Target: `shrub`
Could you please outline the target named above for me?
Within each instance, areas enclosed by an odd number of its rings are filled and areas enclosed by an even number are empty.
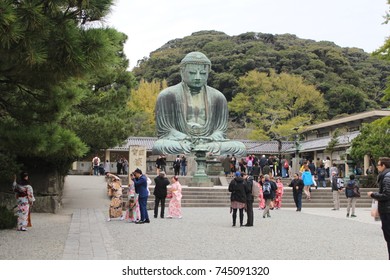
[[[0,230],[3,229],[11,229],[15,227],[16,227],[17,223],[17,217],[16,217],[14,212],[3,206],[0,206]]]

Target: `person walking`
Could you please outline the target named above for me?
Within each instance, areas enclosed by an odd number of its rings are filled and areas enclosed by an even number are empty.
[[[231,204],[230,211],[232,214],[232,227],[236,226],[237,210],[239,210],[239,218],[240,226],[243,226],[244,210],[246,207],[246,189],[244,180],[241,176],[241,173],[237,171],[234,178],[230,183],[228,189],[231,194],[230,201],[231,199]]]
[[[133,173],[134,173],[134,177],[133,182],[134,182],[135,190],[138,195],[138,201],[140,208],[141,219],[137,222],[135,223],[138,224],[150,223],[150,222],[147,210],[147,202],[149,194],[148,187],[147,178],[138,167]]]
[[[347,213],[346,218],[350,217],[350,208],[351,210],[351,217],[356,217],[355,212],[356,201],[358,197],[360,197],[359,189],[358,184],[355,180],[355,175],[351,173],[350,178],[350,179],[347,183],[345,189],[345,194],[347,198]]]
[[[313,177],[307,164],[306,166],[305,164],[304,171],[302,174],[302,180],[304,184],[304,192],[306,196],[306,199],[311,200],[311,197],[310,188],[313,184]]]
[[[174,176],[171,180],[171,189],[170,187],[168,191],[172,196],[172,197],[169,202],[169,208],[168,210],[169,214],[167,218],[177,218],[181,219],[182,217],[181,203],[182,195],[182,187],[179,181],[178,176]]]
[[[154,179],[155,183],[155,186],[153,194],[154,194],[155,198],[154,214],[154,218],[157,218],[158,214],[158,209],[160,202],[161,204],[161,208],[160,217],[164,219],[165,205],[165,201],[167,194],[167,187],[170,183],[168,179],[167,180],[166,175],[164,171],[160,171],[159,175]]]
[[[265,208],[263,212],[263,218],[269,217],[270,218],[271,217],[270,212],[271,203],[272,203],[275,197],[275,192],[277,188],[275,182],[271,181],[270,179],[270,175],[266,174],[265,176],[264,174],[264,180],[262,188],[263,190],[263,194],[265,201]]]
[[[331,184],[332,192],[334,207],[332,210],[340,210],[340,191],[342,190],[343,184],[340,178],[338,178],[336,170],[331,173]]]
[[[107,187],[109,195],[111,198],[109,209],[109,216],[106,221],[111,221],[112,218],[120,218],[122,221],[124,218],[122,214],[122,192],[121,181],[119,177],[114,175],[115,174],[107,173],[107,175],[106,175],[108,179]]]
[[[31,220],[31,208],[35,200],[33,193],[33,189],[31,185],[29,180],[29,176],[27,172],[22,172],[20,175],[20,181],[17,182],[16,174],[14,175],[13,188],[14,193],[17,200],[17,213],[16,211],[17,219],[17,231],[27,231],[27,227],[32,227]]]
[[[382,225],[382,229],[385,240],[387,244],[389,259],[390,261],[390,157],[381,157],[378,161],[377,166],[379,174],[377,180],[377,184],[379,188],[379,192],[368,192],[367,195],[372,198],[378,201],[378,210],[380,217]]]
[[[252,176],[248,176],[250,175],[243,173],[245,174],[241,174],[244,180],[246,187],[245,185],[246,197],[246,206],[247,218],[247,222],[244,226],[248,227],[252,227],[253,225],[254,218],[253,207],[254,198],[252,194],[253,182],[254,180]]]
[[[299,212],[300,212],[302,208],[302,193],[304,186],[304,185],[303,181],[299,178],[299,174],[298,173],[294,173],[293,178],[294,179],[290,182],[289,187],[292,187],[294,201],[297,209],[295,210]]]

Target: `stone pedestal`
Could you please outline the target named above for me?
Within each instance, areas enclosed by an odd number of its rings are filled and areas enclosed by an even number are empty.
[[[211,187],[214,185],[210,180],[206,173],[206,157],[207,149],[201,149],[201,148],[194,151],[195,155],[195,160],[197,164],[197,168],[195,173],[189,185],[189,186],[196,187]]]

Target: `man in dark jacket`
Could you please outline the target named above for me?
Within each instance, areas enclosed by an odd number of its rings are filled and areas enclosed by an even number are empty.
[[[377,166],[379,173],[377,180],[377,184],[379,187],[379,192],[367,192],[368,196],[374,199],[378,200],[378,210],[381,220],[382,224],[382,228],[385,240],[387,244],[389,259],[390,261],[390,157],[380,157]]]
[[[241,173],[236,171],[235,175],[236,177],[230,182],[228,190],[231,192],[231,208],[233,212],[232,215],[233,222],[233,226],[236,226],[237,209],[239,209],[239,214],[240,226],[243,226],[244,209],[246,208],[246,185],[243,178],[241,177]]]
[[[133,173],[135,177],[133,180],[134,182],[135,188],[135,192],[139,195],[138,200],[140,208],[141,220],[138,222],[135,223],[138,224],[150,223],[150,222],[147,210],[147,202],[149,194],[148,189],[147,183],[147,179],[145,175],[143,175],[141,170],[137,168]]]
[[[246,186],[246,195],[247,215],[247,223],[243,226],[249,227],[253,226],[253,217],[254,215],[253,210],[253,206],[254,198],[252,194],[253,180],[254,180],[252,176],[248,176],[247,174],[243,173],[242,176],[245,182]]]
[[[297,208],[296,212],[297,211],[300,212],[302,207],[302,192],[304,187],[304,183],[303,182],[299,177],[298,173],[295,173],[293,176],[293,180],[290,182],[289,187],[292,187],[293,192],[293,196],[295,204]]]
[[[165,203],[165,199],[167,195],[167,187],[170,183],[168,179],[166,178],[165,173],[164,171],[160,171],[159,175],[154,179],[155,183],[155,187],[153,193],[155,197],[154,218],[157,218],[158,214],[158,209],[160,201],[161,203],[161,209],[160,218],[164,218]]]

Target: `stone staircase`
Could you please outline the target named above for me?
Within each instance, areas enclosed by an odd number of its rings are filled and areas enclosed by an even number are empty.
[[[219,182],[224,185],[217,185],[208,188],[204,187],[189,187],[185,184],[190,181],[190,177],[179,177],[182,184],[182,207],[230,207],[230,194],[228,191],[228,185],[232,178],[213,176],[215,178],[210,179],[214,181],[219,177]],[[331,189],[329,187],[325,188],[312,188],[311,199],[310,201],[304,199],[304,195],[303,193],[302,206],[303,208],[307,207],[328,208],[333,208],[333,201]],[[291,181],[287,179],[283,179],[284,189],[284,194],[282,200],[282,207],[289,208],[295,208],[295,204],[293,199],[292,190],[290,187],[286,187]],[[369,191],[377,191],[377,188],[360,188],[361,197],[357,199],[356,207],[363,208],[370,208],[372,200],[365,194]],[[148,208],[152,209],[154,205],[154,197],[153,195],[154,185],[150,185],[150,190],[151,194],[148,201]],[[341,207],[344,208],[347,206],[347,200],[343,191],[341,197]],[[125,187],[123,191],[124,201],[127,201],[127,188]],[[128,184],[125,176],[121,176],[123,185]],[[254,203],[254,209],[258,208],[258,200],[256,197]],[[154,175],[149,176],[154,183]],[[168,198],[165,203],[168,204],[169,200]]]
[[[183,195],[182,200],[182,207],[230,207],[230,194],[226,187],[201,188],[187,187],[183,187],[182,192]],[[310,201],[304,199],[302,200],[303,208],[307,207],[328,208],[333,208],[333,204],[332,193],[329,187],[324,189],[312,189],[311,197]],[[372,200],[365,194],[369,191],[377,191],[377,189],[360,188],[362,197],[357,199],[356,207],[365,208],[371,207]],[[282,207],[289,208],[295,208],[295,204],[294,202],[291,188],[287,187],[286,186],[282,200]],[[347,200],[343,192],[341,198],[341,207],[344,208],[347,206]],[[150,195],[148,202],[148,206],[153,208],[154,202],[154,196]],[[254,202],[254,209],[258,208],[258,199],[256,198]],[[150,187],[151,193],[153,193],[153,187]]]

